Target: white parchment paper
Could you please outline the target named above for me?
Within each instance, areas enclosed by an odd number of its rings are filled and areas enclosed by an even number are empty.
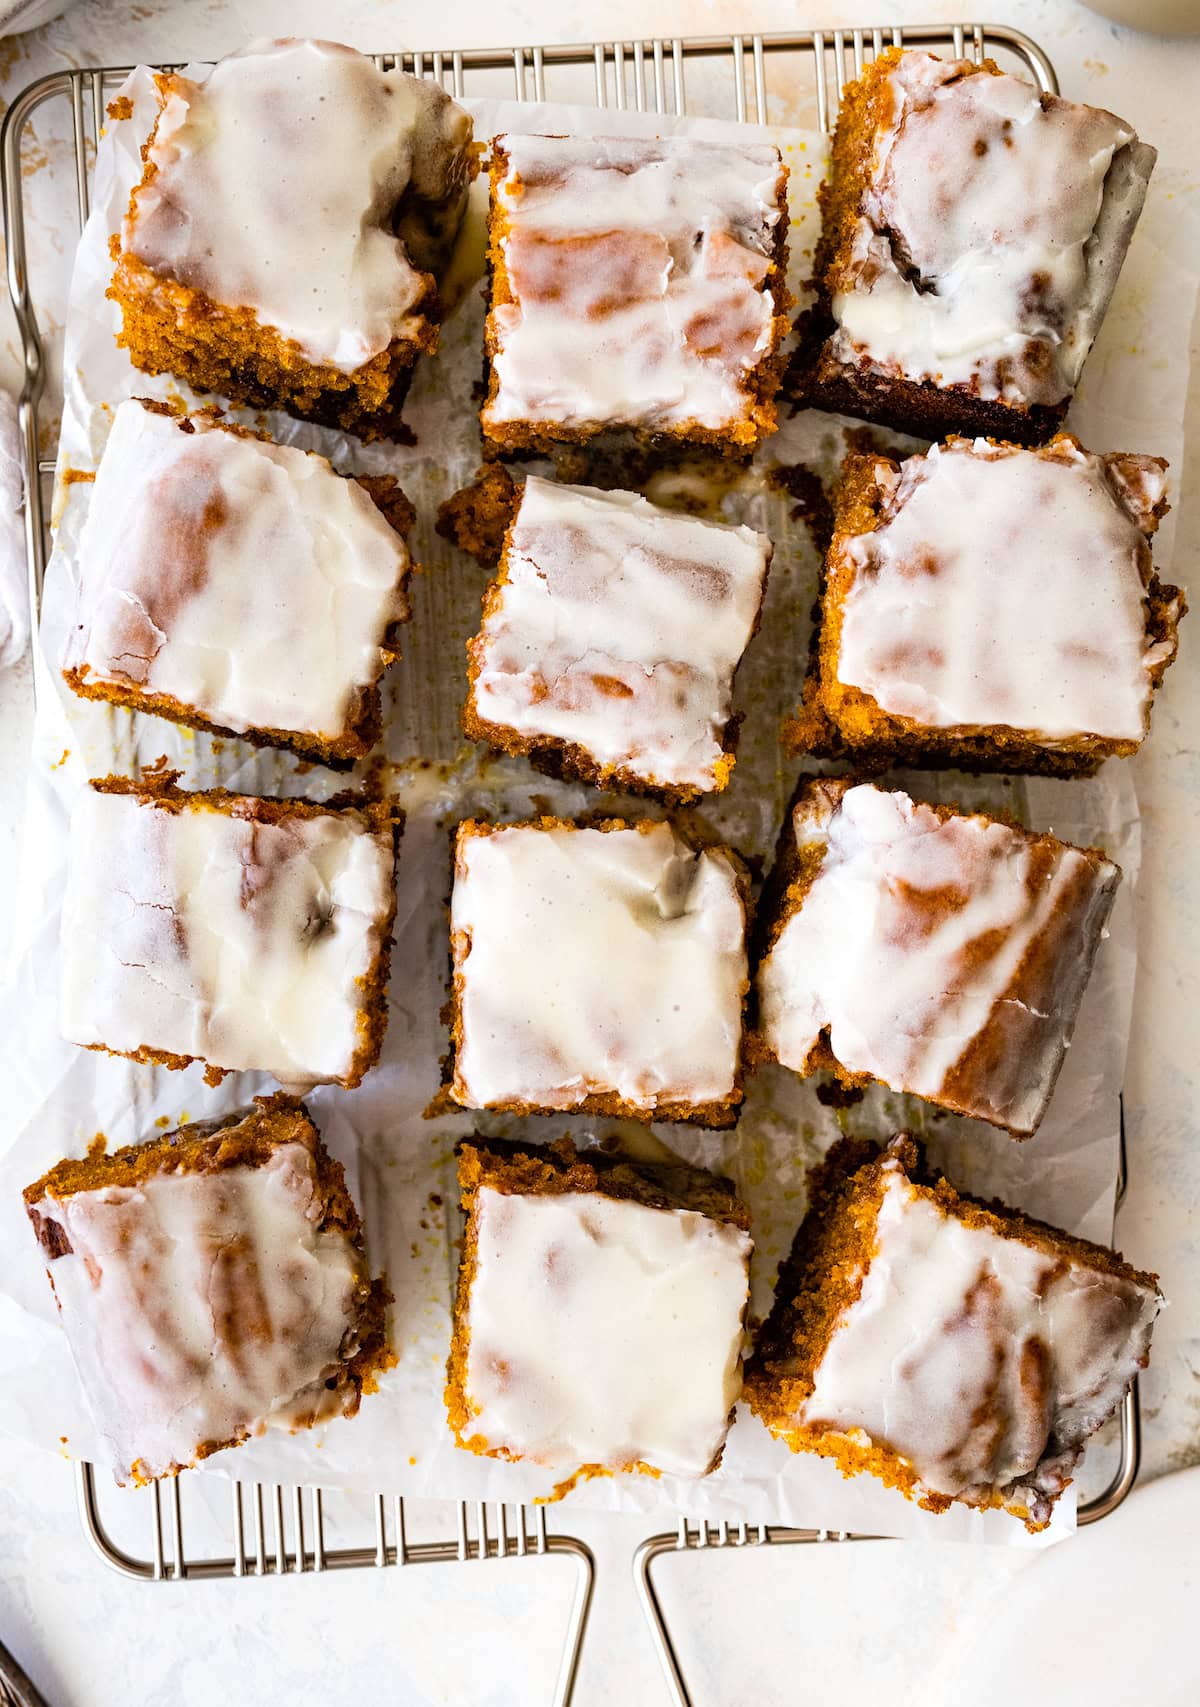
[[[475,629],[486,575],[433,533],[437,503],[471,478],[480,462],[476,388],[481,372],[484,185],[478,183],[446,293],[452,305],[439,356],[419,368],[407,412],[415,446],[371,446],[276,415],[261,417],[276,438],[322,449],[343,471],[397,473],[417,508],[415,616],[385,691],[387,782],[407,807],[384,1062],[355,1093],[322,1087],[308,1103],[362,1203],[374,1265],[390,1275],[398,1365],[356,1417],[298,1437],[272,1435],[209,1461],[203,1473],[455,1498],[522,1500],[549,1495],[553,1475],[459,1452],[447,1433],[441,1401],[458,1233],[452,1146],[469,1131],[621,1137],[629,1148],[660,1148],[732,1175],[752,1208],[755,1242],[753,1311],[766,1312],[776,1269],[803,1213],[805,1171],[840,1131],[918,1130],[954,1179],[1096,1239],[1111,1236],[1122,1079],[1134,980],[1133,904],[1140,830],[1129,770],[1113,763],[1092,783],[934,776],[900,779],[926,796],[1006,809],[1072,840],[1102,843],[1126,874],[1057,1092],[1040,1134],[1027,1144],[879,1090],[840,1116],[819,1103],[813,1087],[776,1068],[753,1078],[739,1127],[726,1134],[564,1118],[524,1121],[423,1115],[439,1084],[448,953],[445,914],[453,823],[475,810],[495,815],[594,808],[595,791],[546,781],[521,762],[495,760],[463,742],[456,723],[465,685],[464,642]],[[7,1118],[0,1136],[0,1427],[81,1457],[97,1449],[19,1192],[63,1154],[80,1154],[99,1131],[112,1148],[239,1105],[271,1085],[262,1075],[237,1075],[210,1089],[198,1067],[174,1074],[75,1049],[57,1036],[58,928],[70,804],[90,777],[168,756],[191,785],[322,796],[345,783],[314,767],[73,698],[57,677],[76,587],[76,544],[92,488],[63,474],[97,466],[115,405],[129,395],[188,396],[177,384],[135,373],[115,344],[108,239],[125,209],[154,106],[149,72],[131,75],[134,118],[111,125],[97,155],[92,214],[76,259],[67,324],[55,550],[48,570],[35,666],[39,698],[13,961],[0,996]],[[752,860],[768,860],[798,768],[778,751],[779,720],[799,699],[819,564],[804,522],[765,476],[772,465],[806,463],[828,482],[846,443],[839,420],[807,411],[787,421],[747,471],[730,474],[722,513],[765,529],[777,545],[764,621],[737,678],[743,742],[731,789],[701,812]],[[928,1516],[866,1478],[845,1482],[830,1463],[788,1453],[740,1406],[720,1470],[698,1484],[644,1477],[604,1478],[580,1485],[564,1504],[905,1534],[1026,1541],[1023,1527],[1000,1514]],[[1169,192],[1151,198],[1077,407],[1090,447],[1180,455],[1187,339],[1197,283],[1169,269]],[[481,139],[503,130],[722,136],[729,125],[584,109],[470,102]],[[791,167],[792,287],[799,293],[810,266],[825,141],[810,132],[766,130]],[[669,503],[693,485],[689,470],[654,476],[650,496]],[[1073,1527],[1071,1496],[1060,1504],[1051,1539]],[[1169,521],[1157,557],[1169,571]]]

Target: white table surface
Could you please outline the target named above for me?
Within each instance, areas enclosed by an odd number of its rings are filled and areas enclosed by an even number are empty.
[[[123,1581],[92,1560],[76,1521],[68,1463],[20,1443],[0,1439],[0,1634],[55,1707],[215,1707],[216,1703],[383,1702],[534,1707],[549,1698],[569,1596],[570,1572],[553,1561],[519,1568],[468,1565],[262,1582],[141,1586]],[[661,1580],[698,1706],[820,1700],[823,1707],[925,1707],[940,1700],[971,1632],[1004,1621],[1014,1575],[1035,1567],[1032,1553],[920,1542],[777,1550],[665,1561]],[[1144,1480],[1200,1463],[1200,1115],[1195,1042],[1200,1000],[1200,636],[1200,609],[1185,627],[1181,660],[1170,674],[1136,778],[1147,831],[1139,923],[1139,987],[1126,1097],[1132,1183],[1118,1226],[1118,1242],[1134,1262],[1159,1269],[1172,1306],[1162,1319],[1144,1392]],[[85,0],[53,24],[0,44],[0,92],[6,102],[29,80],[62,66],[216,57],[258,34],[332,35],[363,48],[483,46],[585,39],[962,17],[949,0],[799,5],[778,0],[466,0],[441,9],[375,0],[149,0],[134,5]],[[1200,45],[1123,32],[1068,0],[995,0],[986,16],[1025,29],[1050,52],[1065,94],[1119,110],[1188,178],[1180,200],[1179,245],[1200,266],[1200,199],[1196,172]],[[569,1527],[594,1548],[599,1583],[577,1698],[582,1707],[666,1700],[634,1594],[630,1562],[645,1520],[572,1513]],[[0,881],[10,873],[20,823],[30,716],[28,667],[0,676]],[[1192,1628],[1153,1613],[1135,1629],[1147,1655],[1146,1701],[1155,1707],[1154,1669],[1172,1675],[1172,1700],[1200,1699],[1200,1652]],[[1187,466],[1172,473],[1181,528],[1173,577],[1187,586],[1200,556],[1200,388],[1192,387]],[[1067,1543],[1079,1559],[1080,1604],[1064,1609],[1064,1642],[1088,1641],[1087,1554],[1103,1529]],[[1063,1702],[1062,1687],[1031,1675],[1013,1678],[1024,1707]],[[6,302],[0,322],[0,382],[17,382],[17,339]],[[1104,1687],[1091,1683],[1090,1707],[1105,1707]]]

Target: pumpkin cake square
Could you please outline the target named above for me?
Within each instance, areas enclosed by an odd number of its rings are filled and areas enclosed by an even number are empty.
[[[459,1445],[478,1454],[547,1466],[566,1478],[626,1471],[701,1477],[718,1464],[741,1386],[741,1354],[751,1248],[748,1213],[728,1181],[681,1163],[655,1164],[600,1150],[576,1150],[568,1138],[542,1149],[474,1138],[459,1147],[459,1176],[466,1227],[460,1263],[446,1394],[449,1422]]]
[[[926,1164],[920,1145],[903,1134],[884,1148],[866,1140],[842,1139],[810,1178],[809,1208],[778,1278],[774,1303],[746,1371],[745,1395],[753,1412],[790,1448],[831,1458],[847,1476],[868,1472],[930,1511],[944,1512],[953,1504],[1007,1510],[1034,1532],[1045,1528],[1090,1438],[1115,1414],[1135,1375],[1148,1364],[1153,1326],[1162,1302],[1156,1275],[1133,1268],[1118,1253],[1046,1225],[1002,1204],[966,1198]]]
[[[197,1123],[115,1152],[62,1161],[23,1193],[81,1383],[119,1484],[142,1483],[173,1474],[272,1427],[296,1430],[355,1412],[383,1369],[395,1361],[385,1339],[386,1287],[368,1271],[359,1216],[339,1164],[330,1157],[303,1105],[280,1093],[218,1120]]]
[[[791,400],[873,421],[928,440],[956,432],[1039,444],[1059,428],[1106,311],[1142,208],[1156,153],[1114,114],[1041,92],[1031,83],[1001,71],[992,61],[943,60],[923,51],[888,48],[843,91],[827,179],[821,190],[822,228],[815,263],[817,302],[801,319],[799,348],[788,377]]]
[[[107,777],[84,790],[72,815],[67,886],[62,915],[61,1031],[66,1039],[85,1047],[177,1068],[202,1060],[214,1080],[231,1071],[264,1070],[290,1088],[331,1081],[353,1088],[379,1058],[387,1022],[387,986],[395,902],[394,863],[402,817],[389,802],[320,805],[307,801],[179,789],[173,773],[159,771],[135,780]]]
[[[951,439],[903,462],[855,453],[845,461],[835,500],[834,534],[826,561],[818,630],[803,706],[784,734],[793,748],[874,764],[1012,771],[1063,776],[1090,775],[1106,758],[1134,754],[1148,733],[1153,698],[1177,652],[1184,594],[1156,577],[1149,543],[1166,508],[1166,465],[1161,459],[1124,453],[1095,456],[1066,433],[1037,450],[984,440]]]
[[[458,825],[451,906],[454,1060],[449,1095],[460,1106],[528,1114],[569,1110],[652,1121],[685,1120],[719,1128],[735,1125],[742,1094],[743,1003],[748,986],[746,947],[747,877],[738,857],[725,847],[693,847],[669,822],[612,820],[586,825],[546,818],[502,827],[470,820]]]
[[[163,406],[133,398],[120,404],[100,463],[80,539],[76,619],[66,648],[63,675],[75,693],[264,746],[282,747],[335,768],[347,768],[368,754],[381,733],[380,678],[399,653],[399,627],[410,615],[406,584],[414,568],[404,536],[415,517],[392,477],[344,478],[319,454],[276,443],[203,413],[177,416]]]
[[[256,41],[195,79],[174,71],[156,76],[159,110],[143,152],[144,170],[112,246],[115,268],[109,294],[122,310],[118,340],[141,371],[168,374],[252,409],[276,409],[369,439],[393,436],[401,429],[400,412],[416,357],[436,348],[442,314],[436,283],[450,256],[477,164],[469,116],[434,81],[379,69],[368,57],[335,42],[286,39]]]
[[[496,576],[484,595],[482,629],[468,645],[470,688],[462,719],[466,734],[504,752],[529,754],[548,769],[597,783],[686,800],[725,788],[733,767],[737,725],[732,706],[734,676],[759,619],[771,554],[770,540],[746,527],[717,523],[659,508],[635,493],[560,484],[530,476],[519,490]]]
[[[902,792],[842,778],[813,780],[802,786],[791,814],[765,909],[765,948],[756,977],[758,1014],[751,1052],[805,1075],[825,1068],[851,1088],[874,1080],[958,1114],[984,1120],[1024,1139],[1037,1129],[1052,1095],[1121,874],[1100,850],[1077,847],[987,816],[915,801]]]
[[[485,437],[504,451],[548,451],[555,442],[581,442],[607,431],[629,432],[644,443],[705,445],[721,453],[748,455],[776,426],[775,396],[781,379],[780,344],[788,332],[786,171],[777,147],[762,143],[509,134],[493,140],[489,232],[490,302],[485,334],[489,389],[480,419]]]

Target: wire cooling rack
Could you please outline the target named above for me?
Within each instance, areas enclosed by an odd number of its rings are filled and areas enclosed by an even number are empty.
[[[967,23],[806,31],[377,55],[377,63],[438,80],[453,96],[506,96],[675,115],[701,113],[742,122],[779,122],[831,130],[844,84],[888,45],[920,45],[979,60],[985,53],[1052,93],[1058,81],[1045,53],[1025,35],[1003,26]],[[574,1599],[553,1699],[556,1707],[569,1707],[592,1599],[593,1563],[589,1549],[574,1537],[549,1531],[544,1510],[458,1503],[453,1539],[410,1540],[403,1499],[376,1496],[369,1519],[355,1508],[328,1545],[327,1528],[343,1495],[321,1489],[231,1484],[226,1545],[196,1545],[186,1513],[196,1478],[186,1476],[132,1496],[109,1486],[85,1463],[77,1466],[78,1511],[89,1542],[105,1564],[135,1581],[191,1581],[456,1562],[565,1557],[576,1569]],[[24,374],[19,413],[27,485],[26,530],[31,607],[37,612],[49,543],[53,458],[45,455],[55,423],[42,410],[53,359],[50,331],[39,316],[46,285],[27,243],[26,172],[38,143],[35,118],[67,128],[73,173],[73,213],[80,232],[88,215],[91,171],[108,101],[128,73],[126,67],[61,71],[31,84],[11,103],[0,135],[8,281],[23,348]],[[869,1536],[762,1526],[681,1523],[678,1530],[650,1537],[634,1559],[638,1587],[675,1704],[690,1707],[690,1699],[653,1579],[652,1566],[664,1553],[874,1539]],[[1141,1448],[1136,1387],[1121,1412],[1119,1462],[1105,1491],[1080,1507],[1079,1523],[1095,1522],[1120,1505],[1136,1477]],[[128,1529],[131,1499],[141,1500],[138,1547],[116,1538],[117,1518]],[[75,245],[65,231],[55,259],[60,272]],[[1124,1141],[1117,1200],[1124,1185]]]

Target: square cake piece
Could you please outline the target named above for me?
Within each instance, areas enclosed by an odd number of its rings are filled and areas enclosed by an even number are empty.
[[[819,779],[801,787],[772,884],[776,905],[768,908],[766,950],[757,973],[758,1020],[754,1051],[805,1075],[824,1068],[851,1087],[873,1080],[1026,1138],[1036,1130],[1049,1103],[1121,873],[1106,856],[978,814],[915,802],[905,794],[846,779]]]
[[[729,1182],[684,1164],[653,1164],[593,1150],[579,1152],[567,1138],[543,1149],[473,1139],[460,1148],[459,1174],[466,1228],[460,1262],[446,1394],[449,1422],[459,1445],[479,1454],[543,1465],[570,1479],[580,1475],[639,1470],[698,1478],[717,1466],[739,1394],[750,1253],[749,1215]]]
[[[822,231],[816,258],[817,303],[800,324],[801,345],[789,376],[789,394],[799,402],[879,422],[930,440],[957,431],[1038,444],[1060,424],[1108,305],[1143,203],[1156,152],[1113,114],[1046,94],[988,61],[941,60],[923,51],[888,48],[844,90],[822,203]]]
[[[23,1193],[81,1383],[119,1484],[142,1483],[175,1473],[273,1426],[298,1430],[356,1410],[381,1370],[394,1361],[385,1337],[386,1286],[369,1275],[358,1213],[339,1164],[330,1157],[303,1105],[279,1094],[220,1120],[198,1123],[114,1153],[61,1162]]]
[[[1177,626],[1187,606],[1179,589],[1158,581],[1148,543],[1165,509],[1165,462],[1129,454],[1093,455],[1064,433],[1039,450],[957,438],[901,463],[857,453],[846,460],[835,502],[835,532],[827,558],[819,631],[803,711],[785,732],[794,747],[890,764],[938,765],[1068,776],[1091,773],[1104,758],[1134,753],[1148,732],[1153,696],[1177,650]]]
[[[468,644],[471,685],[463,716],[464,732],[505,752],[534,754],[545,766],[598,783],[658,792],[676,801],[725,787],[734,764],[733,679],[740,659],[757,625],[772,551],[763,534],[658,508],[636,493],[567,486],[529,476],[521,490],[496,577],[484,596],[482,632]]]
[[[436,347],[441,314],[435,279],[449,258],[476,165],[470,118],[432,81],[379,69],[365,56],[340,44],[291,39],[258,42],[220,62],[201,80],[174,73],[158,76],[159,112],[143,153],[146,166],[113,249],[116,265],[109,294],[122,309],[121,343],[142,371],[169,374],[251,408],[274,408],[369,438],[395,434],[414,359]]]
[[[265,746],[279,746],[334,767],[350,766],[374,747],[381,732],[380,676],[398,653],[398,628],[410,616],[406,587],[412,565],[404,536],[414,513],[392,478],[345,479],[319,454],[279,445],[203,414],[178,417],[160,405],[133,399],[119,405],[98,471],[80,539],[77,620],[68,642],[63,674],[74,692]]]
[[[458,825],[452,905],[454,1071],[449,1094],[463,1107],[530,1113],[574,1110],[653,1121],[688,1120],[719,1128],[734,1125],[741,1098],[742,1014],[747,985],[745,872],[735,854],[724,848],[695,849],[667,822],[608,820],[586,827],[558,819],[546,818],[501,828],[470,820]]]
[[[507,449],[548,449],[553,441],[582,441],[611,428],[630,431],[643,440],[683,441],[747,454],[775,428],[781,340],[788,333],[786,170],[776,147],[759,143],[505,135],[492,143],[490,237],[491,298],[485,337],[491,377],[481,422],[485,436]]]
[[[331,1081],[354,1087],[379,1057],[387,1021],[386,993],[395,902],[394,861],[402,817],[390,802],[328,807],[305,801],[179,790],[173,773],[162,771],[134,780],[106,778],[83,792],[72,815],[67,887],[62,916],[61,1028],[65,1038],[83,1046],[175,1068],[203,1060],[216,1080],[228,1071],[263,1070],[290,1087]]]
[[[793,1449],[830,1457],[847,1476],[868,1471],[929,1510],[942,1513],[954,1502],[980,1508],[1004,1508],[1035,1531],[1045,1528],[1089,1438],[1115,1413],[1138,1370],[1148,1364],[1152,1329],[1162,1301],[1155,1274],[1135,1270],[1115,1252],[1045,1225],[1001,1204],[967,1199],[925,1165],[919,1145],[904,1135],[882,1149],[869,1142],[844,1138],[810,1179],[809,1209],[779,1275],[773,1308],[759,1335],[746,1375],[746,1399],[768,1429]]]

